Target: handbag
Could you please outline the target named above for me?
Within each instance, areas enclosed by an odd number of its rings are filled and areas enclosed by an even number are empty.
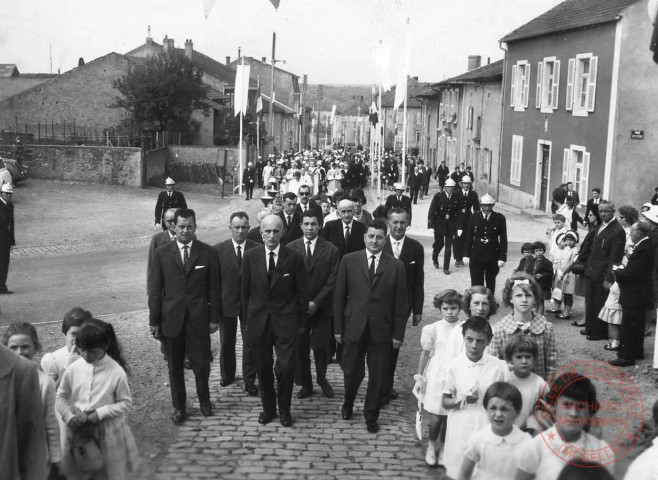
[[[83,473],[93,473],[102,470],[104,466],[104,460],[102,452],[100,448],[100,444],[95,434],[95,426],[91,425],[85,425],[74,434],[71,449],[72,456],[75,464]]]
[[[578,275],[583,275],[585,271],[585,264],[579,261],[576,261],[571,267],[570,271],[575,274]]]

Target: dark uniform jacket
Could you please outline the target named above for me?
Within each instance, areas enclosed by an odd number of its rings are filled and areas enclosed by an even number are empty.
[[[411,198],[403,194],[399,200],[397,195],[394,194],[387,197],[385,204],[386,207],[390,209],[397,208],[401,208],[405,210],[409,215],[411,221],[412,213],[412,202]]]
[[[485,220],[481,211],[472,215],[469,226],[466,232],[464,248],[464,256],[479,262],[507,261],[507,240],[506,221],[505,216],[497,212],[491,212],[489,220]]]
[[[476,192],[471,189],[465,196],[462,188],[454,192],[460,200],[460,207],[458,221],[458,228],[465,230],[469,225],[471,216],[472,214],[480,211],[480,206],[478,197]]]
[[[0,199],[0,246],[8,248],[15,245],[14,224],[14,205],[10,202],[6,203]]]
[[[160,192],[158,197],[155,209],[155,223],[162,223],[164,213],[171,208],[179,208],[186,209],[187,205],[183,193],[175,190],[172,193],[169,197],[167,190]]]
[[[457,223],[459,215],[461,202],[459,197],[453,192],[449,199],[447,193],[444,191],[435,194],[431,203],[428,215],[428,228],[434,228],[436,233],[447,235],[455,235],[457,228]]]

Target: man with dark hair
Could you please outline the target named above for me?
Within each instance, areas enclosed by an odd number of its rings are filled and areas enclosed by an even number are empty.
[[[11,201],[13,193],[13,188],[11,184],[3,184],[1,188],[0,197],[0,294],[12,294],[13,292],[9,290],[6,284],[10,260],[11,248],[15,246],[14,213],[14,206]]]
[[[320,216],[319,218],[321,227],[323,222],[323,217],[321,214],[322,210],[320,206],[311,196],[311,187],[304,184],[299,187],[298,195],[299,201],[296,205],[295,212],[298,216],[301,224],[301,218],[303,213],[309,209],[317,211]]]
[[[626,234],[623,228],[615,218],[615,207],[613,203],[604,201],[599,204],[599,215],[602,222],[591,242],[584,241],[579,254],[579,260],[585,264],[585,271],[583,276],[586,282],[585,304],[586,318],[586,328],[580,331],[582,335],[586,335],[588,340],[594,341],[608,339],[608,324],[599,318],[599,314],[607,298],[610,288],[614,281],[612,266],[621,264],[624,254]]]
[[[573,211],[571,219],[570,228],[573,231],[577,231],[577,227],[578,223],[583,224],[583,220],[578,213],[577,209],[580,204],[580,201],[578,192],[574,190],[573,182],[567,182],[566,201],[571,208],[573,208]]]
[[[461,204],[458,196],[454,192],[455,182],[450,178],[446,180],[444,190],[436,193],[433,198],[428,213],[428,228],[434,230],[434,240],[432,254],[432,259],[434,268],[439,269],[438,256],[445,245],[443,270],[446,275],[450,275],[450,266],[451,252],[453,239],[457,233],[458,227],[457,223]]]
[[[285,245],[294,240],[301,237],[303,235],[300,227],[301,221],[301,215],[296,212],[297,196],[294,192],[288,192],[283,195],[283,211],[279,215],[283,222],[284,228],[284,232],[281,240],[281,244]]]
[[[288,247],[300,253],[304,258],[309,283],[308,288],[309,299],[308,306],[309,328],[299,335],[296,378],[298,384],[302,387],[297,396],[298,400],[312,396],[313,390],[310,359],[310,350],[313,349],[316,371],[316,380],[324,395],[329,398],[333,397],[333,389],[325,377],[330,357],[331,324],[333,319],[333,293],[340,260],[340,256],[337,248],[329,242],[319,236],[320,228],[321,214],[314,210],[307,210],[302,215],[302,229],[304,236],[290,243]]]
[[[344,344],[342,364],[344,374],[345,394],[341,417],[346,420],[352,417],[354,402],[360,385],[365,375],[364,362],[367,358],[369,378],[364,407],[364,413],[368,431],[375,434],[379,429],[378,420],[383,395],[388,384],[389,357],[391,348],[398,350],[403,342],[408,309],[404,269],[402,262],[383,252],[387,231],[386,222],[377,218],[369,224],[364,239],[366,250],[347,254],[341,260],[334,296],[334,326],[336,342]]]
[[[184,377],[184,362],[186,354],[191,363],[196,382],[196,388],[202,413],[206,416],[212,415],[213,411],[208,383],[210,371],[210,335],[218,330],[221,314],[221,291],[219,261],[212,247],[195,239],[196,223],[195,211],[187,209],[179,209],[174,216],[176,240],[156,250],[148,280],[149,325],[152,336],[156,339],[164,339],[169,372],[169,379],[173,406],[172,421],[178,425],[186,419],[186,393]]]
[[[587,220],[591,211],[596,215],[598,215],[598,208],[599,204],[603,201],[600,197],[601,192],[600,188],[596,187],[592,189],[592,198],[587,201],[586,207],[584,224],[587,225]]]
[[[460,207],[457,221],[458,227],[455,238],[454,247],[454,257],[456,261],[455,266],[459,267],[463,266],[464,235],[463,233],[468,227],[472,214],[476,213],[480,211],[480,206],[477,194],[472,187],[472,178],[468,175],[464,175],[461,180],[460,187],[455,193],[460,203]]]
[[[439,181],[439,189],[442,190],[444,186],[446,181],[450,174],[449,168],[446,166],[445,161],[442,161],[439,166],[435,175],[435,179]]]
[[[620,341],[617,359],[608,361],[612,366],[623,367],[634,365],[636,360],[644,359],[644,336],[645,314],[648,309],[654,308],[655,304],[652,288],[652,277],[654,265],[654,248],[648,238],[653,226],[648,222],[637,222],[631,226],[630,237],[633,242],[633,250],[625,267],[617,265],[612,266],[613,273],[620,289],[619,303],[622,307],[622,319]]]
[[[238,319],[240,326],[242,341],[242,374],[245,392],[250,396],[258,396],[258,390],[255,385],[256,376],[254,356],[247,337],[246,325],[240,313],[240,303],[241,299],[240,284],[241,267],[244,255],[247,251],[258,246],[257,242],[247,239],[249,228],[249,217],[246,212],[238,211],[231,213],[229,221],[229,229],[231,233],[231,238],[214,246],[216,252],[219,259],[221,284],[221,300],[222,312],[220,326],[220,372],[221,376],[220,385],[227,386],[234,382],[236,370],[236,338]]]
[[[408,303],[407,319],[413,312],[413,326],[418,326],[422,318],[424,295],[424,250],[422,244],[413,238],[406,236],[409,220],[408,214],[402,209],[393,209],[388,212],[388,220],[389,234],[386,239],[383,252],[388,254],[401,261],[404,265]],[[399,350],[393,349],[390,356],[388,386],[385,390],[383,401],[387,403],[389,399],[396,399],[398,395],[394,388],[394,379]]]
[[[293,422],[290,410],[295,371],[295,354],[298,335],[306,331],[308,320],[308,279],[303,258],[299,253],[281,244],[283,221],[276,215],[269,215],[262,220],[261,229],[264,246],[247,250],[243,260],[241,282],[241,311],[247,326],[247,334],[257,360],[257,370],[262,408],[258,422],[263,425],[272,421],[277,415],[277,403],[281,422],[284,427],[291,427]],[[273,348],[276,354],[276,365],[273,359]],[[276,391],[274,384],[275,374],[277,382]]]

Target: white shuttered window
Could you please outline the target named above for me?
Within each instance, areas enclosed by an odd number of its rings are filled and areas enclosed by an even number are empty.
[[[523,136],[513,135],[512,138],[511,164],[510,167],[510,185],[520,186],[521,178],[522,157],[523,149]]]
[[[563,165],[563,170],[562,183],[574,182],[574,189],[579,195],[580,199],[587,199],[589,192],[588,182],[589,184],[590,154],[584,146],[570,145],[570,148],[564,148]]]
[[[596,87],[598,72],[598,57],[588,53],[586,54],[579,54],[573,59],[569,60],[568,84],[567,89],[567,109],[572,111],[574,116],[588,116],[588,113],[594,112],[595,105]]]

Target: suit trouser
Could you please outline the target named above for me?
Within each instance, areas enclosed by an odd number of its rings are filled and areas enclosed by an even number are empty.
[[[11,246],[9,245],[0,245],[0,291],[7,289],[6,285],[8,274]]]
[[[454,251],[454,257],[456,261],[463,261],[464,254],[463,254],[465,243],[465,238],[466,234],[464,230],[461,236],[457,236],[455,233],[453,253]],[[467,217],[464,224],[467,228],[469,220]]]
[[[443,267],[446,271],[450,267],[451,251],[453,243],[453,234],[449,228],[447,231],[440,231],[435,226],[434,231],[434,239],[432,255],[433,261],[438,262],[438,256],[445,244],[444,259],[444,263]]]
[[[299,335],[297,351],[297,366],[295,376],[295,381],[297,385],[312,387],[312,380],[310,356],[311,348],[314,356],[317,383],[323,383],[326,379],[326,374],[330,352],[330,344],[331,328],[332,318],[315,318],[310,321],[314,324],[310,329]]]
[[[282,338],[276,336],[271,325],[271,320],[268,321],[265,331],[261,337],[251,337],[253,351],[256,362],[256,368],[263,411],[269,414],[275,414],[278,406],[280,412],[289,413],[294,385],[295,367],[295,355],[297,339],[296,332],[291,336]],[[277,358],[274,364],[272,349],[274,349]],[[273,384],[275,376],[277,382],[276,391]]]
[[[620,348],[618,352],[619,358],[630,360],[640,360],[644,358],[644,338],[646,310],[639,305],[622,305],[622,320],[620,332]]]
[[[378,420],[382,396],[386,393],[385,388],[387,384],[389,359],[391,344],[390,340],[380,343],[372,343],[368,325],[364,333],[360,341],[356,342],[345,339],[343,352],[342,367],[344,374],[345,398],[345,404],[352,406],[353,405],[361,383],[365,375],[365,366],[364,362],[367,358],[368,372],[369,376],[364,405],[364,416],[367,420]]]
[[[486,262],[479,261],[471,259],[469,264],[469,268],[471,280],[471,286],[484,285],[493,293],[495,293],[495,288],[496,278],[499,271],[497,260]]]
[[[585,329],[589,332],[589,335],[608,338],[608,324],[597,317],[604,305],[610,290],[605,289],[602,282],[596,282],[585,276],[586,281],[585,306],[586,325]]]
[[[186,410],[186,392],[184,374],[184,363],[186,354],[191,363],[195,378],[197,394],[200,401],[210,400],[209,382],[210,368],[210,336],[193,338],[194,333],[190,331],[188,318],[186,317],[184,329],[178,337],[164,337],[165,352],[167,356],[172,404],[175,409]]]
[[[245,186],[246,192],[246,198],[249,199],[253,198],[254,183],[249,183]]]
[[[421,187],[415,187],[411,189],[410,190],[410,194],[412,198],[413,204],[417,204],[418,197],[420,190]]]
[[[238,317],[223,317],[219,327],[220,337],[220,366],[221,378],[231,382],[235,380],[236,366],[236,340]],[[247,337],[246,326],[244,322],[240,320],[240,328],[243,345],[242,350],[242,375],[246,385],[255,384],[256,372],[252,349]]]

